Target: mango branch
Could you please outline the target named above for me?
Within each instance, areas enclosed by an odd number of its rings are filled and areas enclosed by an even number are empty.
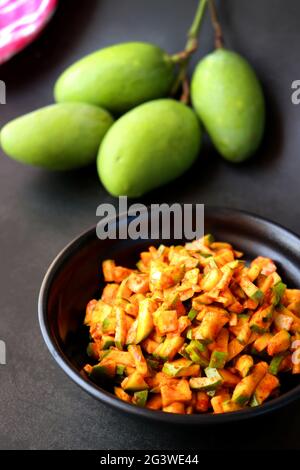
[[[202,22],[207,4],[208,0],[200,0],[193,22],[188,32],[187,37],[187,42],[184,50],[178,53],[173,55],[172,58],[175,63],[179,63],[187,59],[189,59],[192,54],[197,50],[198,46],[198,38]]]
[[[182,94],[179,101],[187,105],[189,104],[190,96],[190,87],[188,78],[185,74],[185,76],[182,83]]]
[[[209,7],[211,20],[215,35],[215,49],[219,49],[224,47],[224,42],[222,29],[219,20],[217,11],[214,0],[209,0]]]
[[[205,11],[207,4],[207,0],[204,0],[200,1],[197,9],[195,17],[188,33],[188,40],[186,45],[186,49],[189,50],[193,50],[193,52],[197,49],[198,45],[198,39],[201,26]]]
[[[183,90],[183,94],[181,100],[187,104],[189,100],[189,85],[187,77],[187,69],[189,60],[192,55],[198,48],[198,38],[201,26],[208,0],[200,0],[198,5],[194,19],[192,24],[188,32],[186,45],[184,50],[172,56],[173,61],[179,65],[179,72],[172,91],[172,95],[176,94],[182,85]]]

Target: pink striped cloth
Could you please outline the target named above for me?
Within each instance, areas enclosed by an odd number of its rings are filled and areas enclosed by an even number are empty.
[[[13,55],[22,49],[34,39],[51,17],[57,5],[57,0],[0,0],[0,64],[7,60]]]

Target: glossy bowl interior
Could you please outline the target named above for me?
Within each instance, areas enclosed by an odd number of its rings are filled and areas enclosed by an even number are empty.
[[[88,329],[82,326],[86,304],[89,300],[100,296],[102,281],[100,271],[102,259],[113,258],[121,265],[133,267],[140,252],[150,244],[159,244],[161,240],[98,240],[95,228],[88,231],[69,244],[54,260],[45,276],[40,292],[39,301],[39,318],[41,330],[45,341],[51,353],[58,364],[74,382],[97,399],[120,410],[146,418],[172,423],[187,424],[209,424],[230,422],[260,415],[279,408],[300,397],[300,376],[285,375],[281,388],[282,394],[260,406],[231,413],[216,415],[210,414],[180,415],[148,410],[125,403],[118,399],[109,391],[109,387],[105,383],[103,388],[92,382],[80,372],[84,364],[90,361],[85,353],[88,340]],[[259,255],[271,257],[278,264],[280,273],[287,284],[291,287],[300,287],[300,238],[280,226],[250,214],[234,210],[205,207],[205,231],[214,235],[216,239],[230,242],[249,259]],[[111,225],[124,223],[124,219],[113,219]],[[171,244],[171,240],[164,243]],[[145,212],[144,217],[149,217]]]

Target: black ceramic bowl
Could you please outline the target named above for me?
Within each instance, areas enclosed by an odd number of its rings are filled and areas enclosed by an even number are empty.
[[[115,408],[131,414],[158,421],[182,424],[209,424],[226,423],[265,414],[284,406],[300,397],[300,377],[287,374],[282,381],[281,395],[260,406],[226,414],[209,414],[179,415],[139,408],[121,401],[106,389],[100,387],[84,376],[80,371],[88,359],[86,355],[86,348],[88,341],[88,330],[82,326],[86,304],[91,299],[100,295],[101,282],[100,275],[101,260],[108,258],[116,259],[118,263],[127,266],[134,266],[140,252],[151,243],[151,240],[98,240],[95,228],[84,233],[68,245],[53,262],[47,272],[41,287],[38,306],[40,326],[45,341],[51,353],[58,364],[74,382],[94,397]],[[217,239],[230,242],[239,250],[243,251],[248,259],[261,255],[274,259],[285,282],[292,287],[300,288],[300,240],[297,236],[280,226],[256,216],[243,212],[226,209],[205,208],[205,231],[213,234]],[[110,224],[124,223],[118,219],[113,219]],[[155,244],[160,243],[156,239]]]

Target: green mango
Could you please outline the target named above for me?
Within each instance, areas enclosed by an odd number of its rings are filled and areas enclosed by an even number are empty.
[[[161,99],[152,101],[141,105],[123,116],[113,125],[105,137],[100,147],[97,162],[99,176],[106,189],[114,196],[126,195],[130,197],[137,197],[178,177],[192,165],[198,155],[202,138],[200,126],[197,116],[192,109],[181,103],[171,99]]]
[[[79,101],[101,106],[118,115],[122,114],[144,102],[163,97],[169,94],[174,81],[175,67],[171,57],[161,49],[155,45],[139,42],[132,42],[115,45],[97,51],[85,57],[69,67],[58,79],[55,86],[54,94],[57,102]]]
[[[262,138],[265,122],[265,104],[261,86],[252,68],[244,58],[234,52],[224,49],[218,49],[200,61],[192,77],[191,92],[193,106],[204,125],[213,143],[221,155],[226,159],[232,162],[240,162],[248,158],[257,150]]]
[[[85,166],[95,161],[100,143],[108,129],[113,124],[113,119],[107,111],[98,107],[81,103],[67,103],[51,105],[37,110],[11,121],[2,128],[0,136],[2,149],[11,157],[23,163],[42,167],[53,170],[68,170]]]

